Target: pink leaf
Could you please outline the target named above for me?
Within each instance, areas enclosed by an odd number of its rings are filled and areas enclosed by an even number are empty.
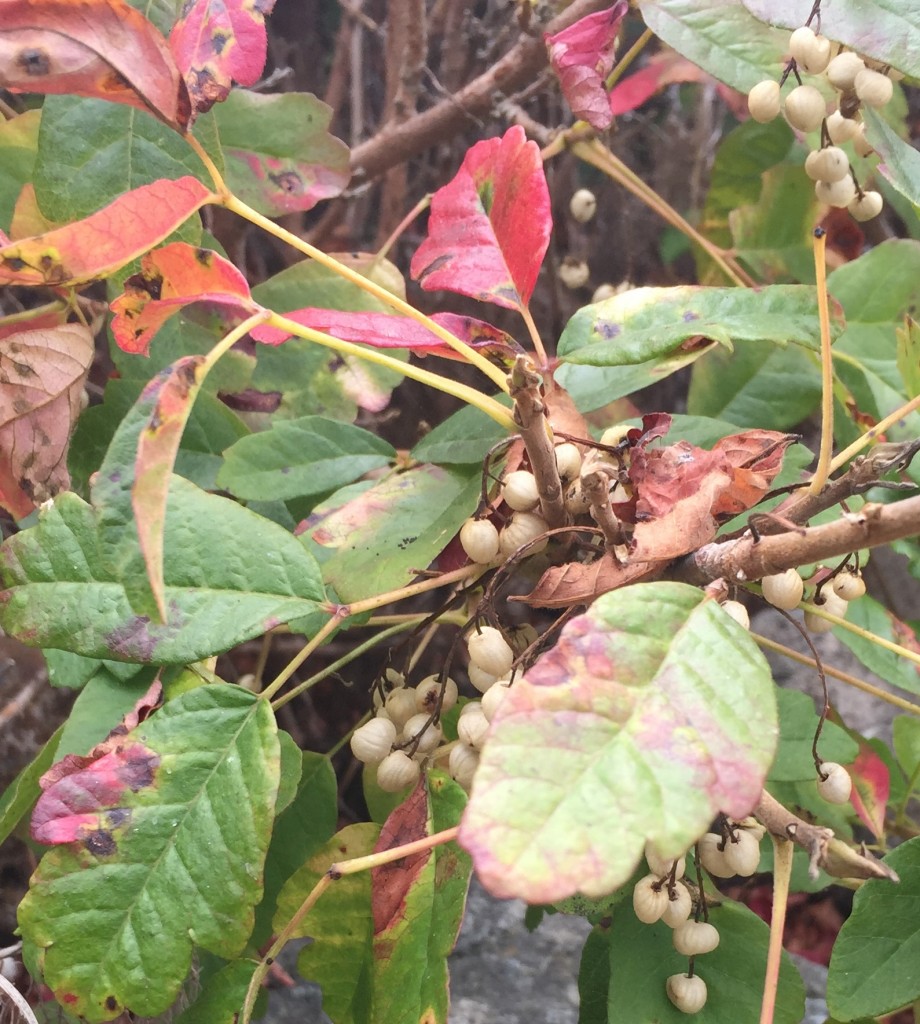
[[[627,0],[617,0],[610,9],[587,16],[553,36],[545,36],[551,65],[559,78],[563,93],[576,117],[583,119],[600,131],[609,127],[613,119],[606,92],[605,80],[615,63],[615,43],[620,24],[628,9]]]
[[[616,85],[608,96],[610,112],[614,117],[636,109],[670,84],[714,82],[721,98],[738,118],[746,116],[746,98],[734,90],[717,82],[704,70],[674,51],[669,49],[652,56],[645,67]]]
[[[425,290],[445,289],[510,308],[523,309],[530,299],[547,246],[552,225],[549,196],[538,145],[526,139],[522,127],[512,125],[501,139],[492,139],[477,143],[469,150],[456,177],[433,195],[428,236],[412,258],[411,273]]]
[[[857,737],[859,744],[859,753],[856,759],[848,769],[853,781],[853,786],[850,801],[858,816],[877,839],[882,839],[885,831],[884,825],[886,808],[890,791],[890,774],[887,766],[864,738]]]
[[[379,348],[407,348],[419,355],[435,355],[447,358],[461,358],[455,351],[416,321],[407,317],[374,312],[358,312],[306,308],[284,314],[286,318],[308,327],[331,334],[343,340]],[[471,317],[446,313],[433,315],[433,320],[473,347],[510,365],[521,350],[511,336],[487,323]],[[292,334],[276,327],[264,325],[253,329],[251,333],[256,340],[265,344],[278,345],[289,339]]]

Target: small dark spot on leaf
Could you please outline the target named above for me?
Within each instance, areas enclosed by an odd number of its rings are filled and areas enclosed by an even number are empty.
[[[2,257],[3,261],[12,271],[17,272],[25,268],[27,265],[25,261],[16,257]]]
[[[128,808],[113,808],[106,811],[106,821],[112,829],[123,825],[129,821],[131,817],[131,810]]]
[[[109,856],[116,852],[117,848],[117,844],[111,834],[107,830],[99,829],[87,833],[83,838],[83,843],[86,849],[95,856]]]
[[[269,174],[269,179],[282,191],[290,195],[301,195],[304,191],[304,183],[302,179],[296,172],[290,171],[277,174]]]
[[[49,55],[43,50],[35,48],[29,48],[21,51],[16,61],[17,65],[29,76],[42,76],[50,74],[51,64]]]
[[[610,321],[602,320],[596,320],[594,327],[595,333],[604,340],[611,340],[616,337],[621,333],[621,328],[619,324]]]
[[[682,319],[685,323],[694,321],[699,319],[699,315],[691,311],[686,311],[683,315]]]
[[[16,398],[13,402],[13,411],[15,416],[23,416],[31,411],[32,407],[29,401],[24,398]]]
[[[115,996],[111,995],[105,999],[105,1004],[106,1010],[111,1012],[116,1010],[119,1004]]]
[[[126,784],[132,791],[136,792],[151,785],[154,781],[155,771],[160,762],[159,756],[151,752],[144,755],[134,756],[118,769],[119,780]]]
[[[220,55],[223,51],[230,38],[229,34],[220,32],[214,32],[211,37],[212,48],[215,54]]]
[[[196,260],[204,266],[209,266],[211,261],[212,253],[208,250],[204,248],[197,249],[195,254]]]

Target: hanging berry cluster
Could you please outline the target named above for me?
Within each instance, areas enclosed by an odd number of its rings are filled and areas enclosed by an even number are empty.
[[[864,158],[872,152],[860,114],[862,107],[882,108],[892,99],[894,81],[902,76],[888,66],[842,48],[806,25],[792,32],[789,45],[790,58],[780,81],[766,80],[753,87],[748,96],[749,110],[753,119],[763,124],[774,120],[782,111],[790,126],[805,133],[821,129],[820,147],[809,154],[805,163],[806,174],[815,182],[815,191],[819,201],[833,207],[846,208],[857,221],[867,221],[882,212],[882,196],[876,191],[862,189],[842,143],[851,142],[857,155]],[[824,95],[813,85],[802,83],[802,75],[823,76],[837,92],[837,104],[829,115]],[[782,99],[780,89],[791,73],[799,84]]]

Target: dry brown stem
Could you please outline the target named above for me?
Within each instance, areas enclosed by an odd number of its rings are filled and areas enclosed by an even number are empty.
[[[809,853],[809,875],[816,879],[820,868],[834,877],[863,879],[874,878],[884,878],[894,882],[900,881],[897,874],[881,861],[860,854],[835,837],[832,830],[807,822],[787,809],[764,790],[753,813],[773,835],[791,840]]]
[[[610,479],[603,470],[598,469],[582,474],[581,479],[582,491],[589,503],[591,516],[603,532],[606,550],[616,554],[616,548],[627,543],[628,539],[612,508],[609,495]]]
[[[521,87],[537,74],[547,63],[546,49],[541,33],[534,36],[525,36],[494,65],[451,97],[397,125],[386,126],[370,140],[354,148],[352,152],[352,167],[355,177],[363,179],[375,178],[391,167],[412,157],[461,131],[471,116],[485,114],[492,108],[496,93],[508,94]],[[555,33],[585,16],[608,6],[608,0],[575,0],[562,13],[545,27],[546,32]]]

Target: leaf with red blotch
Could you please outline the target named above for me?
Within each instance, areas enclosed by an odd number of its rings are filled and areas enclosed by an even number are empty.
[[[156,679],[134,707],[110,733],[85,756],[70,754],[54,764],[39,779],[42,792],[31,816],[31,834],[34,841],[49,845],[86,840],[91,834],[116,823],[99,812],[110,812],[118,804],[126,788],[139,789],[137,783],[148,784],[157,759],[151,760],[150,753],[143,745],[126,739],[127,735],[163,703],[162,684]]]
[[[770,667],[749,634],[697,588],[673,582],[640,583],[600,597],[586,613],[566,622],[555,645],[512,686],[491,723],[460,832],[460,844],[472,854],[477,876],[494,896],[543,904],[581,893],[591,898],[607,895],[627,882],[640,863],[647,840],[664,856],[677,856],[702,834],[718,811],[735,817],[749,813],[759,797],[775,753],[778,736],[776,701]]]
[[[36,506],[69,486],[66,458],[71,433],[82,408],[83,385],[94,353],[93,334],[85,325],[62,323],[63,313],[56,311],[34,319],[0,326],[0,504],[18,518],[24,517]]]
[[[715,82],[710,74],[675,51],[667,49],[650,57],[645,67],[618,83],[611,91],[608,98],[610,113],[616,116],[635,110],[670,84]],[[737,112],[739,93],[715,81],[717,90],[733,111]]]
[[[110,304],[113,313],[112,332],[118,346],[126,352],[145,354],[157,331],[172,315],[190,304],[203,304],[210,309],[219,308],[228,328],[261,308],[251,297],[247,280],[234,265],[213,251],[195,247],[183,242],[176,242],[148,253],[141,259],[141,272],[125,280],[123,293]]]
[[[662,566],[633,560],[623,565],[612,553],[605,553],[592,563],[573,562],[547,569],[530,594],[522,598],[515,598],[533,607],[566,608],[584,604],[590,604],[603,594],[635,582],[652,579],[662,571]]]
[[[764,497],[773,481],[781,470],[785,451],[797,439],[793,436],[768,430],[754,429],[720,439],[713,447],[712,452],[722,454],[728,463],[731,485],[719,497],[710,510],[716,518],[731,517],[757,505]]]
[[[191,175],[173,181],[163,179],[137,188],[120,196],[107,206],[84,219],[35,237],[4,245],[0,250],[0,283],[26,285],[76,285],[105,277],[159,243],[206,203],[215,201],[218,197]]]
[[[2,0],[0,22],[0,87],[19,92],[72,94],[126,104],[151,112],[174,129],[184,131],[190,122],[191,108],[188,92],[164,38],[147,18],[122,0]]]
[[[182,70],[193,105],[198,112],[204,112],[228,96],[233,81],[244,86],[255,85],[264,69],[267,53],[267,36],[264,19],[272,10],[275,0],[186,0],[170,34],[169,45],[177,63]]]
[[[552,225],[549,194],[537,144],[526,139],[523,128],[515,124],[499,139],[483,140],[469,149],[455,178],[432,196],[428,235],[411,260],[411,274],[426,291],[445,289],[515,310],[527,307],[547,248]]]
[[[584,120],[597,130],[605,130],[613,121],[604,81],[614,67],[616,37],[622,20],[628,10],[627,0],[617,0],[610,9],[586,16],[557,34],[545,36],[551,65],[559,78],[563,94],[576,117]]]
[[[864,738],[851,733],[859,744],[859,752],[854,762],[847,768],[853,783],[850,801],[857,814],[877,840],[881,840],[885,832],[885,816],[890,790],[890,775],[888,767],[881,758]]]
[[[307,308],[285,313],[286,318],[304,326],[331,334],[340,339],[379,348],[406,348],[420,355],[432,355],[455,359],[464,358],[417,321],[408,317],[375,312],[357,312]],[[510,368],[517,356],[524,352],[509,334],[477,318],[447,313],[433,314],[431,319],[477,350],[488,356],[498,364]],[[262,325],[250,332],[256,341],[277,346],[292,337],[291,333],[274,326]]]

